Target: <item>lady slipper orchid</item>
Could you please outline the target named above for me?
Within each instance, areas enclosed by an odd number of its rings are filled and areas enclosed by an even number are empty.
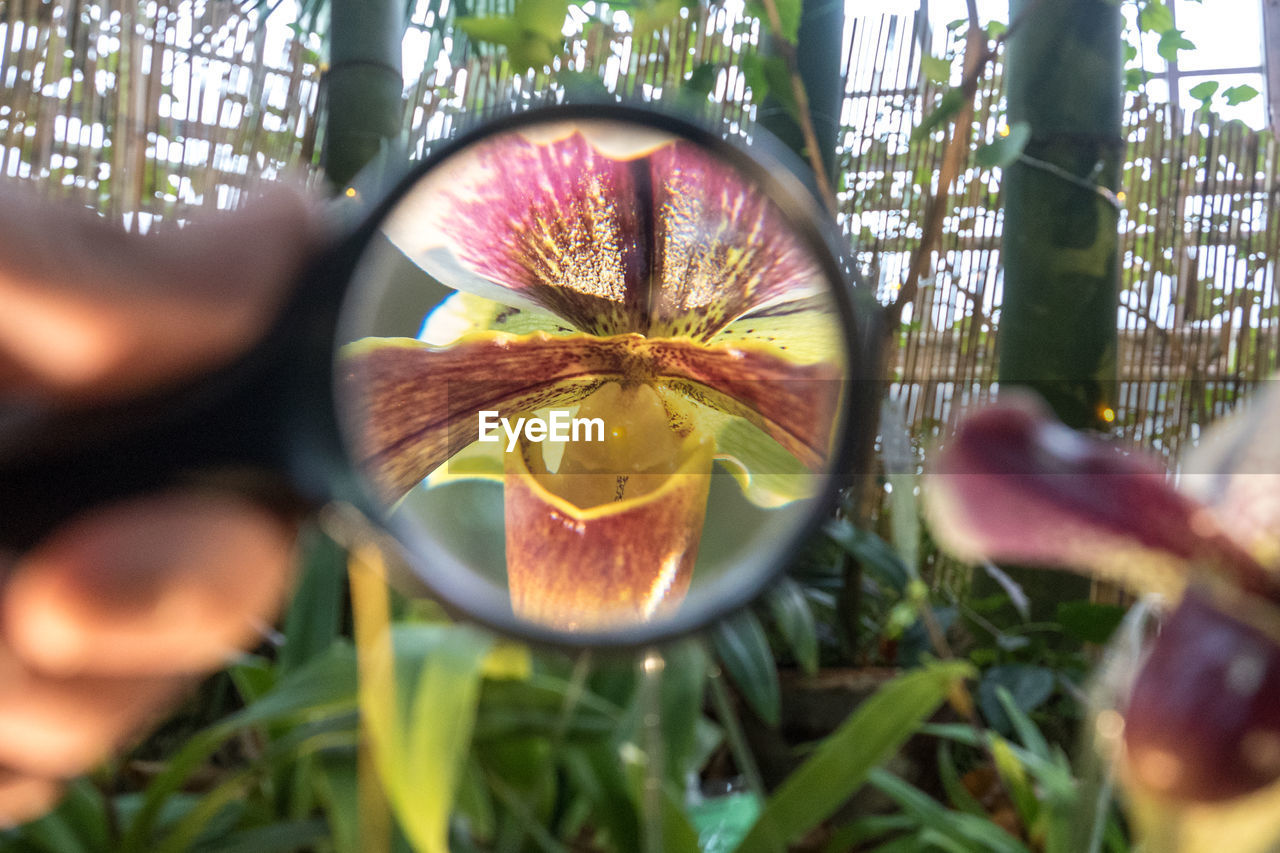
[[[1176,604],[1136,676],[1123,711],[1125,770],[1138,789],[1161,798],[1187,802],[1216,802],[1255,792],[1280,778],[1280,511],[1275,449],[1267,450],[1260,425],[1280,414],[1274,395],[1215,429],[1184,463],[1183,492],[1170,487],[1158,462],[1122,452],[1102,440],[1071,431],[1030,398],[1002,392],[1000,402],[971,414],[933,460],[926,484],[927,511],[938,542],[958,556],[1083,570],[1126,585],[1135,592],[1157,591]]]
[[[389,241],[431,277],[455,291],[429,313],[419,339],[369,337],[351,343],[342,354],[344,376],[360,422],[357,452],[365,471],[389,505],[425,482],[427,488],[457,478],[487,477],[503,481],[508,586],[516,615],[569,630],[648,620],[678,604],[689,585],[705,515],[713,461],[720,458],[752,502],[769,508],[810,496],[827,461],[845,365],[830,283],[775,205],[731,166],[688,141],[599,120],[527,127],[488,138],[447,159],[398,206],[384,226]],[[603,422],[603,440],[546,441],[527,430],[480,442],[479,414],[516,424],[554,409]]]

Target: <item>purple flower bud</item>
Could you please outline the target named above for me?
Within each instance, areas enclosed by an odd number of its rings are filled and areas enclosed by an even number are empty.
[[[1128,770],[1135,782],[1155,794],[1172,799],[1208,802],[1224,800],[1250,793],[1280,779],[1280,646],[1271,636],[1212,605],[1203,591],[1189,590],[1177,609],[1168,617],[1148,659],[1136,679],[1127,707],[1124,738]]]

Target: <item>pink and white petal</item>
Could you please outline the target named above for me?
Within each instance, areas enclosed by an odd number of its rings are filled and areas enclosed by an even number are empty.
[[[1220,525],[1268,568],[1280,569],[1280,444],[1275,437],[1280,426],[1280,389],[1275,382],[1267,382],[1235,413],[1211,425],[1200,444],[1187,455],[1181,466],[1179,483],[1182,490],[1212,509]]]
[[[580,131],[542,143],[512,131],[477,144],[447,161],[399,206],[385,226],[388,237],[415,262],[446,285],[508,304],[540,306],[583,331],[604,335],[645,331],[650,277],[647,215],[636,179],[646,171],[642,162],[614,159],[595,149]]]
[[[1038,399],[1006,390],[998,403],[969,415],[933,460],[927,480],[926,509],[935,536],[943,547],[961,557],[1067,568],[1093,573],[1140,591],[1158,591],[1177,596],[1192,572],[1226,580],[1247,591],[1275,595],[1280,586],[1245,550],[1221,532],[1212,516],[1201,506],[1172,488],[1157,463],[1144,457],[1124,454],[1108,443],[1071,430],[1055,420]]]

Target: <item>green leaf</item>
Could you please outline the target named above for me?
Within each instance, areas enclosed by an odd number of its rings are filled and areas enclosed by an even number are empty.
[[[1034,825],[1039,814],[1039,806],[1034,789],[1028,776],[1026,769],[1018,759],[1009,742],[998,736],[993,736],[989,745],[996,769],[1024,825]]]
[[[916,497],[917,465],[905,411],[899,402],[887,400],[882,403],[880,418],[881,454],[887,482],[892,491],[889,502],[891,542],[911,580],[918,580],[919,549],[921,528],[918,502]]]
[[[921,70],[926,79],[939,84],[949,83],[951,71],[951,60],[943,57],[936,57],[927,55],[922,57]]]
[[[1251,100],[1257,97],[1260,93],[1258,90],[1246,84],[1243,84],[1226,89],[1223,93],[1229,106],[1234,106]]]
[[[711,630],[711,637],[717,654],[726,671],[752,710],[762,719],[773,726],[780,720],[780,691],[776,667],[764,630],[756,616],[749,610],[743,610],[716,623]]]
[[[198,845],[192,848],[192,853],[262,853],[292,853],[303,849],[312,850],[319,846],[317,842],[328,840],[328,829],[323,819],[314,819],[283,822],[241,830],[219,838],[207,845]]]
[[[751,91],[753,103],[762,104],[769,91],[769,82],[764,73],[764,57],[754,52],[740,59],[740,66],[746,87]]]
[[[281,673],[290,673],[325,652],[340,634],[343,616],[345,588],[345,554],[339,546],[314,527],[308,527],[303,533],[300,550],[303,555],[301,576],[284,621],[285,641],[280,653],[278,668]]]
[[[947,122],[960,111],[966,100],[963,91],[959,86],[947,90],[936,107],[922,119],[921,124],[912,131],[911,142],[916,143],[927,139],[931,132]]]
[[[662,790],[661,807],[661,842],[658,848],[668,853],[707,853],[700,846],[698,833],[674,792],[668,785]]]
[[[597,74],[590,71],[579,71],[568,69],[562,69],[557,74],[556,79],[564,88],[566,98],[573,100],[605,100],[611,95],[607,87]]]
[[[863,567],[874,576],[877,581],[899,595],[905,591],[909,576],[908,569],[895,551],[875,533],[861,529],[846,519],[832,519],[827,522],[824,528],[825,534],[860,561]]]
[[[1125,70],[1124,74],[1126,90],[1133,91],[1137,90],[1146,82],[1150,79],[1151,74],[1144,69],[1140,68],[1131,68]]]
[[[1027,853],[1027,848],[984,815],[980,816],[948,810],[927,794],[886,770],[877,768],[871,771],[869,781],[880,791],[896,802],[903,811],[915,817],[925,829],[915,847],[902,848],[913,850],[938,849],[963,853]]]
[[[991,20],[987,27],[987,35],[989,39],[997,39],[1004,35],[1008,30],[1008,25],[1001,21]]]
[[[1056,681],[1054,671],[1045,667],[1020,664],[992,667],[985,672],[977,690],[978,705],[987,723],[992,729],[1004,733],[1011,733],[1014,727],[1013,722],[1005,713],[999,701],[997,691],[1001,688],[1008,690],[1018,708],[1024,711],[1034,710],[1042,704],[1052,695]]]
[[[1162,33],[1157,46],[1157,53],[1167,61],[1172,63],[1177,61],[1177,51],[1195,49],[1195,44],[1183,36],[1182,30],[1170,29]]]
[[[1172,12],[1165,3],[1148,0],[1140,11],[1138,20],[1140,32],[1148,32],[1165,33],[1173,28],[1174,22]]]
[[[1010,125],[1008,135],[999,137],[978,149],[975,156],[975,163],[984,168],[1007,168],[1021,155],[1031,137],[1031,128],[1027,121],[1018,121]]]
[[[1002,686],[996,688],[997,699],[1001,707],[1013,724],[1013,728],[1022,744],[1032,753],[1047,760],[1052,760],[1052,755],[1047,740],[1018,704],[1009,690]]]
[[[632,12],[632,18],[635,38],[644,38],[653,33],[664,29],[677,20],[681,6],[681,0],[658,0],[658,2],[649,4],[638,8]]]
[[[760,818],[738,850],[742,853],[783,850],[832,814],[845,800],[861,787],[873,769],[892,756],[944,700],[956,680],[971,676],[974,669],[962,661],[932,664],[900,675],[861,704],[768,799]]]
[[[335,853],[361,853],[361,825],[357,760],[354,754],[329,752],[318,756],[313,769],[316,794],[329,823],[331,844]]]
[[[785,39],[793,44],[797,41],[802,9],[802,0],[774,0],[780,21],[782,34]],[[746,6],[746,13],[759,19],[765,29],[769,29],[771,25],[763,0],[749,0]]]
[[[1205,104],[1209,102],[1218,89],[1220,85],[1218,81],[1205,81],[1189,89],[1190,95]]]
[[[441,625],[399,625],[394,629],[397,657],[401,654],[402,641],[420,655],[420,667],[408,718],[397,720],[402,729],[394,739],[382,738],[377,748],[398,751],[381,756],[382,780],[405,833],[418,850],[446,852],[448,820],[463,763],[470,745],[483,662],[493,638],[467,626]],[[399,678],[397,688],[406,689],[409,685]]]
[[[968,813],[981,816],[987,815],[987,810],[970,792],[965,786],[955,764],[950,745],[945,742],[939,742],[937,752],[938,778],[953,808]]]
[[[813,474],[804,464],[767,433],[747,420],[706,409],[700,409],[700,419],[714,432],[716,443],[716,457],[735,480],[746,498],[757,506],[773,508],[813,496]]]
[[[752,792],[736,792],[721,796],[703,799],[689,806],[690,818],[697,831],[702,853],[732,853],[757,819],[760,812],[760,799]]]
[[[473,40],[508,47],[508,49],[517,44],[524,38],[524,29],[514,19],[504,16],[490,16],[486,17],[466,17],[458,19],[454,24]]]
[[[681,785],[689,774],[697,772],[700,768],[694,765],[698,755],[698,723],[702,716],[703,696],[708,662],[703,643],[696,641],[687,640],[667,646],[662,653],[665,662],[659,687],[660,721],[666,764],[666,778]]]
[[[1126,614],[1128,608],[1118,605],[1102,604],[1085,601],[1059,602],[1056,612],[1056,620],[1067,634],[1083,642],[1102,644],[1107,642]]]
[[[568,12],[568,0],[516,0],[513,18],[526,32],[535,34],[548,42],[558,42],[562,37],[562,32]]]
[[[528,35],[518,43],[508,48],[508,59],[514,69],[521,71],[535,70],[544,68],[550,65],[554,59],[559,45],[555,45],[537,36]]]
[[[582,692],[565,720],[564,700],[568,686],[565,680],[545,675],[534,675],[527,681],[484,681],[474,732],[475,740],[501,739],[523,733],[534,733],[550,736],[558,734],[568,737],[597,738],[617,730],[622,714],[622,710],[590,690]]]
[[[716,84],[719,72],[719,66],[712,62],[703,62],[693,69],[688,78],[686,78],[683,85],[686,91],[705,97],[710,95]]]
[[[765,598],[775,623],[799,665],[807,674],[812,675],[817,671],[819,650],[815,617],[801,585],[791,578],[783,576],[768,591]]]
[[[640,820],[622,767],[623,763],[616,747],[608,742],[597,742],[589,745],[566,747],[562,755],[562,762],[567,775],[573,780],[575,787],[591,799],[593,806],[592,820],[613,844],[604,849],[615,849],[623,853],[640,853]]]

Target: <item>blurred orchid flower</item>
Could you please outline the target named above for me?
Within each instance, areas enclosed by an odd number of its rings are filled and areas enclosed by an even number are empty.
[[[679,602],[690,581],[703,523],[713,459],[721,458],[752,502],[772,507],[811,495],[826,460],[845,366],[829,284],[776,207],[736,171],[688,141],[598,122],[578,122],[500,134],[446,161],[396,211],[384,227],[391,242],[431,276],[456,291],[429,315],[420,338],[364,338],[343,353],[345,379],[366,423],[358,450],[361,462],[389,504],[420,484],[483,476],[503,480],[508,581],[516,614],[558,627],[579,628],[646,619]],[[535,443],[523,437],[511,453],[502,442],[477,442],[479,411],[513,419],[551,409],[574,408],[577,417],[600,417],[605,425],[604,442]]]
[[[1075,569],[1123,584],[1136,593],[1158,592],[1174,606],[1135,679],[1123,711],[1126,773],[1145,793],[1177,801],[1216,802],[1253,792],[1280,778],[1280,564],[1280,476],[1273,432],[1280,415],[1280,399],[1272,393],[1213,429],[1183,464],[1182,490],[1171,487],[1158,460],[1123,453],[1103,440],[1072,431],[1055,420],[1038,400],[1002,390],[999,402],[971,414],[934,458],[926,483],[926,510],[935,536],[943,547],[960,557]]]

